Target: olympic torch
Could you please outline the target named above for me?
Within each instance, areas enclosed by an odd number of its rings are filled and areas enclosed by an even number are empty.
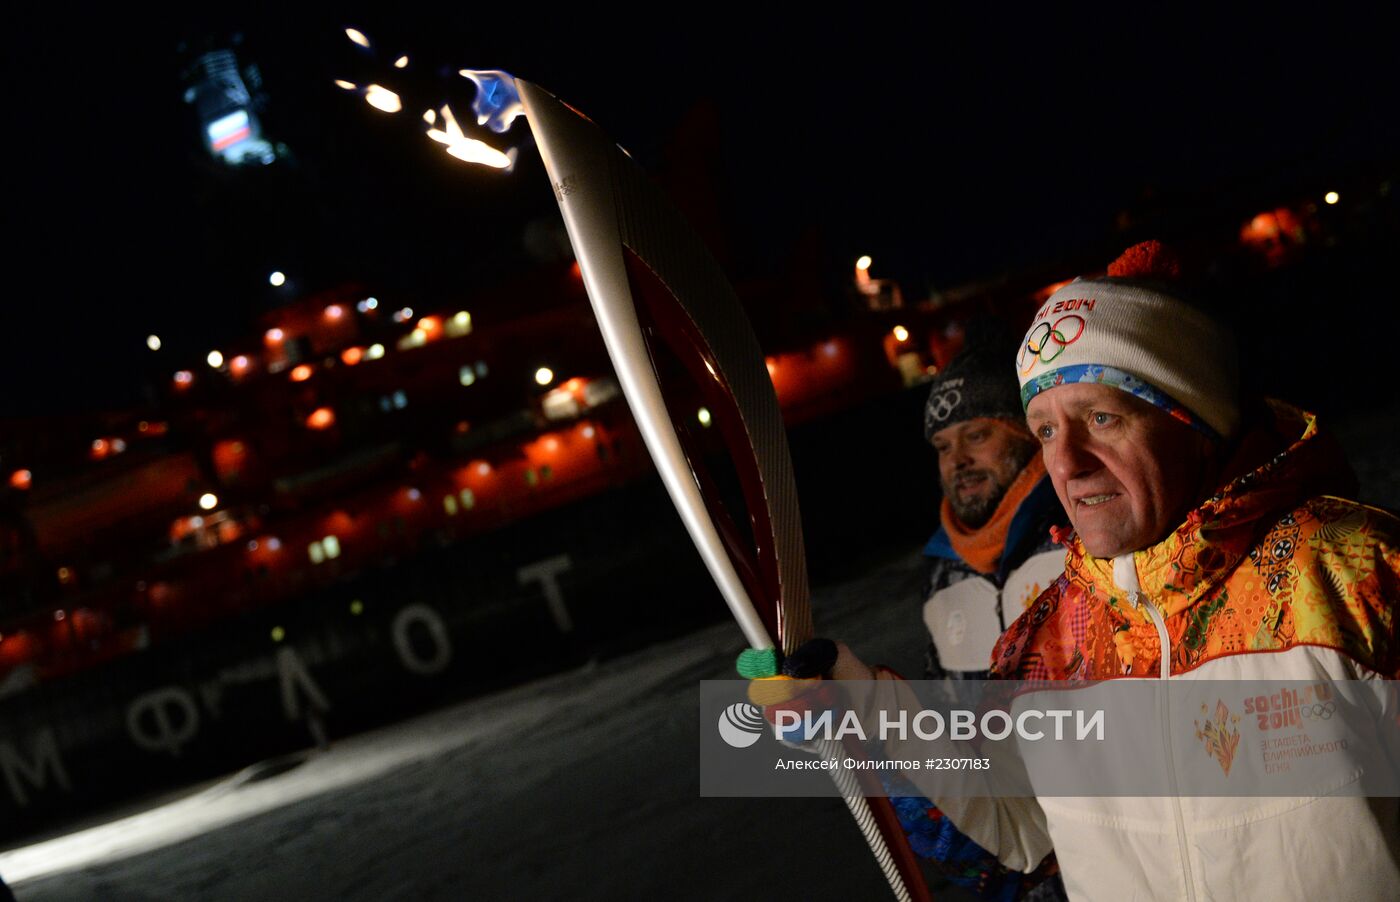
[[[691,228],[644,172],[589,120],[532,83],[513,80],[551,181],[607,348],[625,396],[665,486],[705,564],[751,647],[793,650],[812,637],[812,622],[797,495],[781,412],[756,337],[725,275]],[[678,363],[689,374],[722,433],[746,500],[749,530],[743,531],[723,507],[697,451],[689,448],[668,407],[657,371]],[[887,798],[866,798],[854,776],[838,768],[833,777],[898,899],[929,899],[920,871]],[[821,750],[827,756],[841,753],[834,747]]]

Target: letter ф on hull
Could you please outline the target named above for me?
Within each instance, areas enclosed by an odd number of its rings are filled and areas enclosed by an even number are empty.
[[[517,79],[516,85],[555,192],[610,358],[652,458],[688,531],[750,645],[792,651],[811,637],[812,623],[797,494],[780,410],[758,342],[731,286],[698,237],[646,174],[590,121],[535,85]],[[670,414],[657,372],[678,365],[688,374],[721,431],[744,494],[749,529],[742,529],[723,507],[697,448],[691,447]],[[863,790],[856,777],[842,769],[833,775],[898,898],[929,899],[919,868],[887,798],[864,798],[880,792],[876,786]]]

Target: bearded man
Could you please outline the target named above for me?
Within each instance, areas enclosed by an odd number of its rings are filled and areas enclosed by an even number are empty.
[[[1015,341],[990,321],[973,321],[964,348],[932,383],[924,418],[925,437],[936,449],[943,496],[940,509],[940,527],[923,550],[932,563],[924,594],[924,620],[931,637],[925,670],[929,679],[986,678],[995,641],[1032,601],[1064,571],[1064,552],[1050,540],[1050,528],[1067,522],[1042,462],[1038,443],[1026,427],[1016,380],[1004,365],[1005,349]]]
[[[970,322],[963,349],[933,381],[924,414],[925,436],[937,453],[941,485],[940,526],[923,551],[932,562],[924,594],[923,618],[930,635],[926,664],[926,679],[986,679],[995,642],[1027,605],[1064,572],[1064,552],[1051,538],[1051,528],[1067,522],[1041,458],[1039,444],[1026,428],[1017,382],[1005,365],[1005,350],[1015,339],[992,320]],[[912,848],[924,861],[935,882],[942,879],[971,891],[980,899],[1002,902],[1064,899],[1052,859],[1030,876],[1009,869],[942,816],[930,816],[931,803],[898,777],[885,783]]]

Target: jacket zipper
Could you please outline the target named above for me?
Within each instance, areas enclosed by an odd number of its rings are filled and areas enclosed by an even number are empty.
[[[1170,679],[1171,645],[1163,616],[1141,591],[1132,554],[1127,554],[1114,559],[1114,579],[1120,589],[1126,590],[1128,601],[1135,610],[1144,609],[1155,627],[1159,640],[1160,655],[1159,678],[1164,682]],[[1169,693],[1166,682],[1161,685],[1163,699],[1161,724],[1163,741],[1166,754],[1172,806],[1185,883],[1187,900],[1196,900],[1183,813],[1177,779],[1170,729]]]

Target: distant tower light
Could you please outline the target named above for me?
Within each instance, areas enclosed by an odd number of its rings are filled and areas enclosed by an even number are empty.
[[[206,360],[209,366],[216,369],[222,366],[224,362],[224,358],[221,352],[217,350],[211,350],[207,355]]]
[[[1329,205],[1334,205],[1338,203],[1340,198],[1338,192],[1334,191],[1328,191],[1324,197],[1324,201]]]
[[[204,493],[200,498],[198,503],[201,509],[206,510],[213,510],[218,504],[218,499],[216,495],[212,493]]]
[[[544,386],[550,384],[554,379],[554,373],[549,367],[540,367],[536,372],[534,377],[537,384]]]
[[[263,136],[261,125],[254,111],[261,98],[255,90],[250,90],[235,52],[229,49],[218,49],[202,54],[190,71],[191,83],[185,93],[185,101],[194,104],[203,129],[205,147],[212,156],[230,166],[257,164],[264,165],[274,162],[278,155],[278,149]],[[254,79],[253,89],[259,87]]]
[[[160,337],[155,334],[149,334],[146,339],[146,346],[152,351],[156,351],[160,350],[162,343]]]
[[[281,270],[272,272],[269,276],[269,283],[274,287],[280,287],[285,284],[286,280],[285,274]]]
[[[868,271],[873,263],[872,258],[868,255],[863,255],[855,262],[856,269],[863,271]]]

